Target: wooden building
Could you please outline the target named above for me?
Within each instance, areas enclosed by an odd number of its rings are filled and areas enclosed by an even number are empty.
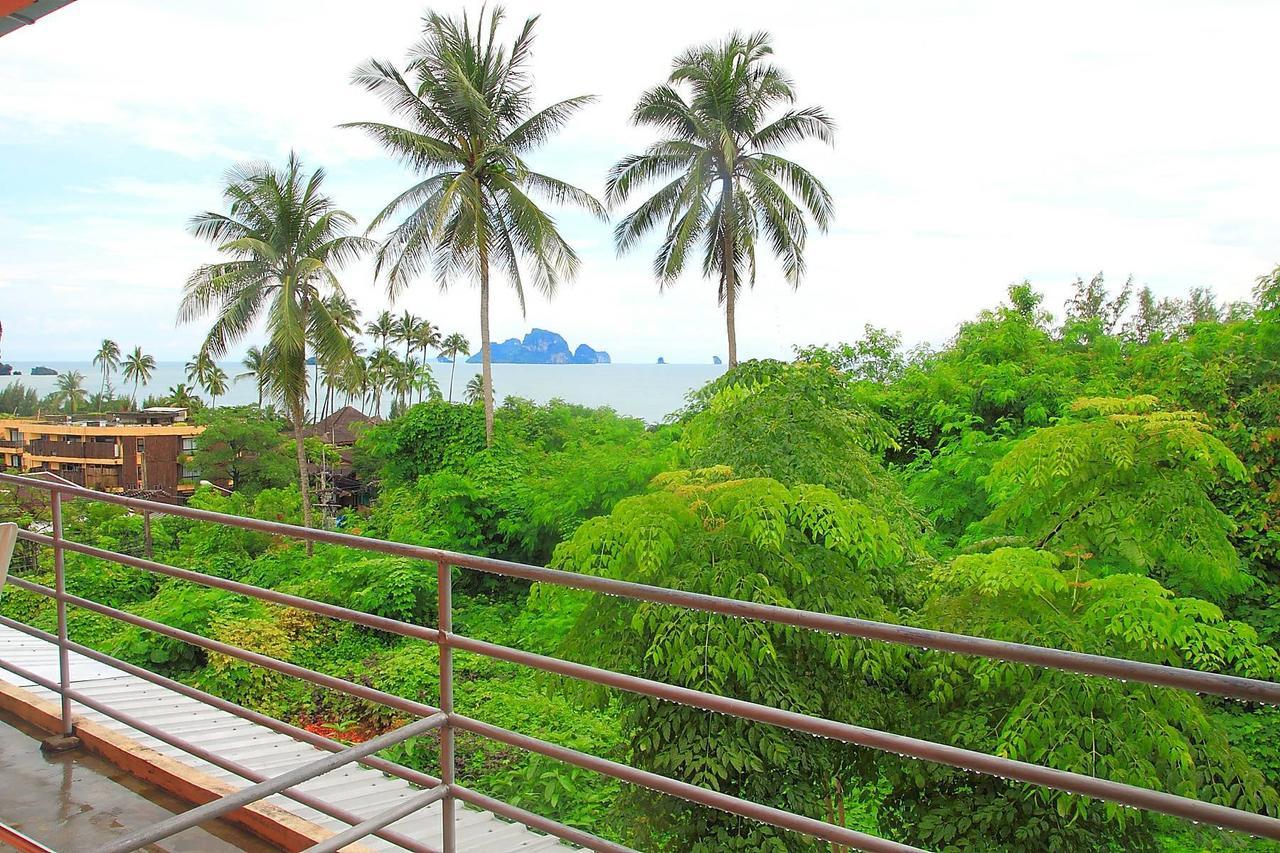
[[[157,407],[135,412],[97,414],[83,417],[57,416],[38,418],[0,418],[0,459],[5,467],[25,472],[48,471],[79,485],[98,490],[114,492],[149,492],[181,499],[192,492],[200,479],[188,465],[196,437],[204,428],[188,422],[185,408]]]

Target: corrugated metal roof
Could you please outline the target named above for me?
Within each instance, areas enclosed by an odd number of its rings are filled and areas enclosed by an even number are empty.
[[[322,757],[323,751],[107,665],[71,653],[71,684],[91,697],[211,751],[272,776]],[[418,791],[406,782],[354,764],[305,782],[299,788],[365,818],[375,816]],[[459,851],[566,851],[579,849],[488,813],[461,807],[455,811]],[[57,648],[52,644],[0,625],[0,657],[52,680],[58,679]],[[126,735],[148,747],[231,784],[245,787],[246,781],[103,715],[73,702],[73,712]],[[442,844],[441,805],[437,802],[391,825],[396,831],[434,846]],[[266,800],[307,820],[336,832],[346,829],[346,824],[277,794]],[[46,699],[56,699],[56,695],[0,669],[0,679],[26,688]],[[400,850],[397,846],[372,836],[360,843],[373,850]]]

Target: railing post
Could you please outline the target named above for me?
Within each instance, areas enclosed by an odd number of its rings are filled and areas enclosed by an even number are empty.
[[[62,493],[55,488],[50,490],[50,499],[55,581],[57,630],[59,653],[59,675],[61,718],[60,736],[46,738],[40,747],[47,752],[59,752],[76,748],[80,745],[79,739],[74,736],[69,696],[70,682],[65,576],[62,513]]]
[[[143,511],[144,533],[144,554],[147,559],[153,559],[153,544],[151,518],[151,513],[148,509]]]
[[[438,629],[440,633],[439,652],[439,666],[440,708],[449,718],[440,730],[440,772],[442,784],[452,786],[455,781],[455,735],[452,723],[453,705],[453,678],[452,651],[449,641],[452,628],[451,599],[451,565],[439,561],[437,565],[438,583]],[[451,787],[442,802],[442,832],[444,853],[456,853],[455,799]]]

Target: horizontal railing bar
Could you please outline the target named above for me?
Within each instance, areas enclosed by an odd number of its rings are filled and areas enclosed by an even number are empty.
[[[453,648],[684,705],[910,757],[1123,804],[1280,840],[1280,820],[1203,801],[929,741],[839,722],[576,663],[449,633],[445,642]]]
[[[919,848],[842,827],[666,777],[476,720],[462,715],[453,714],[449,722],[456,728],[597,772],[685,800],[781,828],[795,831],[818,839],[872,853],[924,853]]]
[[[446,642],[455,648],[699,708],[921,759],[1079,794],[1280,839],[1280,820],[1184,797],[928,741],[814,717],[557,659],[452,634]],[[336,689],[420,715],[429,706],[407,707],[409,700],[249,652],[68,594],[67,601],[164,634],[280,671],[289,666],[297,676],[319,684],[318,678],[333,679]],[[18,585],[34,589],[40,586],[16,579]],[[57,596],[47,587],[39,589],[45,594]]]
[[[1126,681],[1134,681],[1250,701],[1280,705],[1280,684],[1256,679],[997,640],[737,600],[576,573],[426,547],[213,512],[90,490],[76,485],[31,480],[17,475],[0,474],[0,482],[61,492],[79,498],[115,504],[134,509],[216,523],[251,530],[422,560],[435,561],[495,574],[685,608],[921,648],[989,658]]]
[[[437,714],[405,725],[357,745],[308,763],[205,804],[173,816],[107,845],[101,848],[102,853],[130,853],[189,828],[194,827],[232,811],[356,761],[362,757],[392,746],[445,725],[449,721],[446,714]]]
[[[68,649],[82,655],[265,727],[330,752],[340,752],[346,745],[247,708],[73,641],[67,641]],[[494,813],[578,845],[607,853],[634,853],[631,849],[501,801],[456,784],[452,789],[455,797],[477,807]],[[433,788],[441,783],[440,778],[376,756],[370,756],[361,761],[364,765],[425,788]],[[55,635],[0,615],[0,623],[52,644],[58,642]],[[399,840],[380,835],[404,848],[406,839]],[[338,814],[334,818],[349,822]]]
[[[254,782],[262,782],[270,777],[244,765],[198,746],[124,712],[118,710],[76,689],[67,689],[66,695],[80,704],[119,721],[129,727],[175,747],[195,757]],[[279,792],[284,796],[350,825],[358,825],[363,819],[353,813],[299,790],[295,787]],[[415,853],[439,853],[439,851],[392,830],[381,830],[372,834]],[[58,683],[0,658],[0,667],[56,694],[60,692]]]
[[[440,785],[409,798],[378,815],[345,830],[308,849],[309,853],[335,853],[342,848],[367,836],[436,802],[449,794],[450,786]]]
[[[434,628],[416,625],[332,604],[172,566],[155,561],[110,551],[63,538],[60,543],[65,550],[214,588],[222,589],[239,594],[400,635],[438,642],[439,632]],[[38,544],[53,547],[53,537],[19,529],[19,538]]]
[[[346,680],[224,643],[71,594],[62,596],[66,602],[211,651],[251,663],[325,687],[417,716],[424,717],[439,713],[440,709]],[[56,599],[57,595],[54,589],[23,579],[11,577],[7,583]]]

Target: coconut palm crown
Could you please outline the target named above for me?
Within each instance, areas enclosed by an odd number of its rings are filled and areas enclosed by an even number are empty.
[[[197,268],[189,277],[179,308],[179,322],[190,322],[212,312],[215,317],[201,350],[213,358],[221,357],[262,319],[266,335],[259,378],[267,392],[277,399],[292,420],[299,468],[304,524],[311,526],[311,509],[302,436],[308,387],[306,363],[309,348],[320,359],[337,360],[351,351],[351,341],[325,299],[342,291],[336,271],[376,245],[367,238],[350,233],[356,221],[323,193],[324,169],[307,172],[295,153],[281,170],[261,162],[235,167],[228,174],[224,196],[227,213],[206,212],[192,218],[189,229],[196,237],[214,243],[226,259]]]
[[[642,153],[623,158],[610,170],[605,199],[613,206],[621,205],[646,186],[657,184],[657,190],[615,226],[615,242],[620,255],[633,249],[649,231],[664,230],[664,238],[652,265],[661,289],[675,283],[693,255],[700,254],[702,276],[717,279],[719,301],[725,308],[730,368],[737,364],[735,307],[742,284],[755,285],[757,246],[762,240],[780,261],[785,278],[795,288],[803,277],[809,220],[821,231],[827,230],[833,211],[831,194],[811,172],[776,153],[784,145],[808,139],[832,142],[835,124],[820,107],[793,108],[796,97],[791,80],[769,59],[773,51],[767,33],[733,34],[721,43],[698,46],[677,57],[667,82],[643,93],[632,113],[633,124],[657,128],[664,136]]]
[[[427,13],[422,39],[412,48],[403,71],[388,61],[371,60],[354,71],[354,82],[381,97],[405,125],[358,121],[345,126],[362,129],[422,177],[388,203],[370,224],[371,230],[396,217],[401,220],[388,233],[378,254],[377,269],[393,298],[420,274],[429,269],[442,289],[460,275],[478,282],[480,293],[482,367],[487,437],[492,441],[493,409],[489,327],[490,274],[495,269],[509,282],[523,311],[526,280],[546,296],[554,293],[559,283],[577,273],[580,259],[536,199],[577,206],[603,218],[604,208],[594,197],[573,185],[530,168],[523,157],[557,132],[592,97],[579,95],[535,110],[529,67],[536,18],[529,18],[509,45],[497,38],[503,12],[496,8],[476,22]]]

